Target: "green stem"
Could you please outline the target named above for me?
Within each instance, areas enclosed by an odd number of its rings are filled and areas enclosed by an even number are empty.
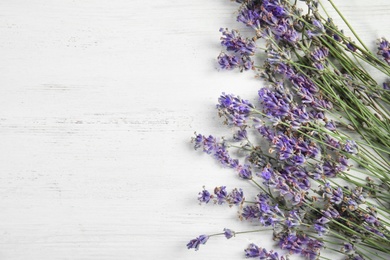
[[[364,48],[368,51],[369,51],[369,49],[363,42],[357,34],[352,27],[345,18],[339,10],[335,5],[332,0],[328,0],[332,6],[342,19],[344,22],[348,27],[354,35],[356,38]]]

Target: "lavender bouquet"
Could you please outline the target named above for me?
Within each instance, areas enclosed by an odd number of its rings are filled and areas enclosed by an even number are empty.
[[[257,91],[259,102],[254,104],[236,95],[222,93],[218,100],[217,108],[226,125],[234,129],[235,133],[231,138],[218,138],[211,135],[196,134],[192,140],[195,148],[211,155],[224,166],[236,172],[239,177],[252,183],[259,194],[253,198],[246,198],[242,189],[238,188],[228,191],[225,186],[215,187],[213,191],[204,188],[197,197],[201,203],[225,204],[238,207],[240,219],[251,221],[259,226],[256,230],[236,232],[226,228],[219,234],[202,235],[190,241],[186,246],[196,250],[213,236],[224,235],[227,239],[245,232],[259,232],[263,229],[272,229],[275,245],[281,249],[273,252],[252,243],[244,250],[247,258],[268,259],[285,259],[294,254],[307,259],[327,259],[322,252],[334,251],[344,259],[390,259],[390,212],[389,208],[390,198],[390,82],[378,83],[368,71],[377,70],[386,77],[390,77],[390,44],[384,37],[378,40],[377,51],[370,50],[362,41],[332,1],[328,0],[333,9],[337,12],[352,35],[348,36],[335,24],[320,0],[293,1],[285,0],[236,0],[239,4],[237,20],[252,29],[251,37],[243,37],[238,30],[221,29],[221,42],[225,49],[218,57],[220,68],[229,70],[254,71],[266,86]],[[233,151],[239,151],[243,158],[232,158]]]

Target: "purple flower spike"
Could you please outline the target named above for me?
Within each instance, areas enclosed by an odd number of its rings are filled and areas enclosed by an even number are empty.
[[[273,252],[272,249],[269,253],[268,258],[269,256],[269,260],[279,260],[279,254],[277,252]]]
[[[200,235],[200,236],[196,238],[191,240],[187,245],[188,250],[189,249],[194,248],[196,252],[198,250],[200,245],[203,244],[205,244],[209,238],[209,236],[205,235]]]
[[[349,167],[348,160],[346,157],[342,156],[341,155],[338,159],[338,160],[340,164],[341,165],[347,167]]]
[[[364,228],[371,232],[376,234],[377,235],[381,237],[385,237],[385,235],[376,229],[368,226],[364,226]]]
[[[244,195],[242,189],[239,189],[235,188],[228,196],[229,203],[236,205],[237,205],[241,204],[244,200]]]
[[[205,152],[209,154],[217,148],[217,142],[216,138],[211,135],[208,136],[210,137],[203,137],[203,149]]]
[[[344,146],[344,149],[343,150],[348,153],[356,155],[358,151],[358,147],[355,141],[351,140],[347,140]]]
[[[249,165],[246,165],[242,166],[237,169],[238,171],[239,177],[243,178],[241,179],[245,179],[247,180],[252,179],[252,173],[250,169],[250,166]]]
[[[312,24],[316,27],[321,31],[323,32],[325,31],[324,29],[324,25],[318,20],[313,19],[312,22]]]
[[[388,41],[384,38],[383,38],[379,40],[378,51],[378,55],[381,55],[384,60],[390,65],[390,45]]]
[[[280,94],[267,88],[261,88],[258,93],[260,98],[260,100],[266,110],[266,112],[274,117],[287,116],[290,110],[290,105],[289,103],[291,102],[287,97]]]
[[[239,130],[238,130],[236,134],[235,133],[233,137],[235,141],[241,141],[247,139],[247,131],[245,129],[241,129]]]
[[[222,52],[218,57],[218,62],[221,68],[227,70],[233,69],[238,67],[239,65],[239,58],[233,55],[228,55]]]
[[[260,19],[260,15],[259,10],[252,10],[247,8],[243,8],[237,17],[237,21],[240,22],[241,22],[250,27],[255,28],[258,23]]]
[[[222,93],[222,94],[219,98],[217,107],[219,111],[221,116],[223,115],[226,119],[226,120],[229,125],[240,126],[240,127],[245,125],[246,120],[249,116],[254,107],[249,101],[241,99],[240,97],[235,95]]]
[[[224,231],[224,236],[228,239],[233,238],[231,237],[235,236],[235,232],[230,229],[225,228]]]
[[[333,195],[330,200],[332,202],[336,204],[340,204],[343,200],[343,192],[341,188],[339,186],[337,190],[333,190]]]
[[[208,191],[204,189],[203,191],[199,192],[198,200],[202,203],[208,203],[212,197],[212,196]]]
[[[327,232],[327,230],[326,226],[319,224],[314,224],[314,228],[317,232],[319,236],[321,236]]]
[[[234,30],[228,31],[230,30],[226,29],[221,28],[220,31],[222,33],[221,42],[222,45],[225,46],[228,51],[232,51],[236,53],[240,53],[242,55],[254,55],[256,48],[255,42],[253,40],[249,39],[243,39],[240,35],[238,31]]]
[[[332,120],[330,121],[329,121],[325,124],[325,128],[326,128],[331,131],[333,132],[337,130],[335,122]]]
[[[203,143],[203,136],[201,134],[197,134],[195,138],[193,138],[193,142],[195,143],[194,148],[197,149],[201,147],[202,147]]]
[[[383,85],[383,89],[386,90],[390,90],[390,82],[388,81],[386,82],[384,82]]]
[[[326,147],[331,150],[338,149],[340,148],[340,142],[337,140],[333,138],[328,135],[326,135],[325,138],[325,142],[328,146]]]
[[[260,214],[259,209],[258,207],[254,206],[245,206],[242,211],[241,216],[245,219],[250,219],[248,220],[254,219]]]
[[[368,223],[373,224],[377,222],[378,222],[377,218],[373,217],[375,216],[370,215],[366,215],[365,217],[365,221]]]
[[[329,53],[329,50],[325,47],[321,47],[319,48],[315,48],[313,52],[311,54],[311,58],[316,61],[320,62],[325,60],[327,57]]]
[[[274,174],[272,168],[271,168],[268,167],[264,168],[260,175],[261,175],[261,176],[264,180],[268,181],[272,178]]]
[[[226,200],[226,198],[228,194],[226,190],[226,186],[219,186],[221,187],[216,187],[214,190],[214,194],[216,195],[217,199],[217,203],[220,204],[224,203]]]
[[[232,159],[229,154],[229,153],[223,145],[218,145],[216,149],[215,147],[214,154],[215,158],[224,166],[230,167],[231,168],[235,168],[236,166],[236,160]]]
[[[348,253],[352,252],[354,249],[352,244],[348,243],[344,243],[344,245],[342,249],[343,252]]]
[[[299,154],[297,155],[292,156],[292,158],[290,160],[293,165],[302,165],[305,161],[305,157],[303,155]]]
[[[249,258],[253,258],[258,257],[260,256],[261,250],[259,247],[252,243],[252,244],[249,245],[247,249],[245,249],[245,256]]]
[[[247,56],[243,56],[241,59],[241,65],[240,67],[241,73],[244,69],[245,71],[253,69],[254,63],[251,59],[251,58]]]
[[[264,0],[263,3],[263,11],[264,13],[277,18],[283,18],[288,16],[289,14],[290,16],[289,10],[286,9],[286,8],[280,1],[276,0]]]
[[[355,52],[356,52],[357,48],[355,45],[356,44],[351,43],[347,43],[346,46],[350,51]]]
[[[321,225],[325,225],[326,223],[330,222],[330,220],[324,217],[321,217],[319,220],[318,218],[316,222]]]
[[[339,170],[336,164],[329,161],[325,161],[323,164],[323,172],[326,177],[330,178],[334,177],[338,174]]]

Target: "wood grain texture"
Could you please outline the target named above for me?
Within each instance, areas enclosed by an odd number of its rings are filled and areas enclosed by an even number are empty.
[[[240,26],[234,22],[236,4],[224,0],[178,1],[100,0],[1,0],[0,6],[0,260],[51,259],[240,259],[244,247],[251,241],[271,245],[266,236],[250,235],[230,240],[216,239],[197,253],[185,248],[186,241],[202,233],[219,232],[224,228],[241,229],[251,226],[237,222],[235,209],[197,205],[196,196],[203,184],[209,187],[224,184],[233,188],[239,181],[230,173],[222,169],[206,156],[194,153],[189,141],[194,131],[224,135],[231,133],[228,129],[221,129],[214,107],[215,100],[222,91],[255,99],[254,92],[261,84],[249,74],[217,71],[215,61],[220,49],[218,28]],[[335,1],[363,38],[372,48],[377,37],[390,35],[388,25],[390,2],[383,0],[352,0],[348,1]],[[250,187],[245,183],[238,183],[242,187]]]

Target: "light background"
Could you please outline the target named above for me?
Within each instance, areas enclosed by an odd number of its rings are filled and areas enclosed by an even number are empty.
[[[222,237],[212,239],[197,252],[186,249],[185,244],[191,239],[202,233],[216,233],[227,227],[237,230],[249,229],[251,225],[240,223],[236,217],[236,209],[211,205],[199,206],[196,198],[203,185],[209,188],[222,185],[250,190],[251,186],[237,179],[231,171],[223,169],[207,156],[193,151],[189,141],[195,130],[205,134],[228,135],[232,132],[222,127],[215,109],[215,102],[221,92],[234,93],[255,101],[257,89],[262,85],[251,73],[218,71],[215,59],[220,50],[218,29],[222,27],[237,28],[235,20],[236,4],[226,0],[155,0],[151,1],[131,0],[28,0],[0,0],[0,259],[119,259],[243,259],[243,250],[251,241],[269,247],[273,242],[265,235],[244,235],[227,241]],[[390,36],[389,20],[390,2],[386,0],[335,0],[336,3],[367,44],[373,48],[375,39],[381,36]]]

